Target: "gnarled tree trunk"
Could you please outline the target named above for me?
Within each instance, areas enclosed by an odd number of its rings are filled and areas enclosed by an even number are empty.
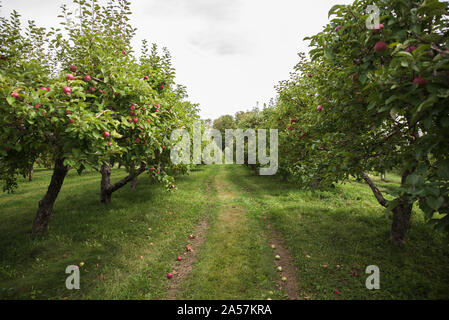
[[[34,166],[34,162],[33,162],[30,167],[29,172],[29,182],[32,182],[33,180]]]
[[[132,189],[136,189],[137,185],[137,177],[135,177],[131,180],[130,184],[130,188]],[[131,166],[131,170],[130,174],[133,175],[135,174],[135,166],[133,163]]]
[[[412,211],[413,204],[409,203],[405,197],[400,197],[397,206],[393,210],[393,219],[390,231],[390,240],[395,244],[405,244],[407,231],[409,224]],[[388,202],[383,196],[381,192],[367,174],[362,174],[362,177],[367,183],[370,187],[375,197],[379,203],[384,207],[388,207]],[[409,171],[405,171],[402,177],[402,184],[406,184],[406,178],[410,173]]]
[[[34,235],[43,233],[47,229],[51,214],[52,213],[54,204],[63,184],[65,178],[70,167],[64,165],[64,159],[59,159],[59,158],[55,160],[55,165],[52,176],[50,184],[46,193],[42,200],[39,201],[38,209],[34,220],[31,233]]]
[[[404,200],[400,199],[400,203],[393,209],[393,220],[390,231],[390,239],[393,243],[398,244],[405,244],[406,240],[406,236],[411,216],[412,210],[413,205],[408,203],[405,198]]]
[[[100,202],[104,204],[109,204],[111,201],[112,192],[110,192],[111,186],[110,180],[111,172],[111,168],[108,164],[103,164],[100,171],[102,176],[101,182],[100,195]]]
[[[393,243],[398,244],[405,244],[406,238],[406,234],[408,229],[412,211],[413,204],[410,204],[405,197],[400,197],[398,205],[393,209],[393,220],[390,232],[390,238]],[[412,172],[406,170],[403,174],[401,180],[402,185],[406,184],[406,179]]]
[[[111,171],[111,167],[107,164],[103,164],[101,168],[101,172],[102,176],[100,194],[100,202],[104,204],[109,204],[111,201],[112,193],[118,190],[136,178],[145,171],[146,167],[144,163],[142,163],[138,170],[134,170],[127,176],[116,183],[112,185],[110,181]]]

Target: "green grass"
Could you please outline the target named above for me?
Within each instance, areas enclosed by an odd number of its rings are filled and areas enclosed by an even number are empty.
[[[277,177],[256,177],[248,170],[236,167],[234,181],[248,191],[245,196],[249,213],[259,217],[260,224],[264,223],[262,216],[266,217],[284,237],[298,269],[298,280],[300,296],[315,299],[449,299],[449,249],[447,236],[434,231],[425,225],[422,212],[415,208],[408,236],[408,241],[405,247],[396,247],[389,242],[389,230],[391,223],[391,215],[386,213],[377,203],[368,187],[364,184],[353,181],[339,186],[333,191],[308,191],[298,190],[294,185],[281,182]],[[365,270],[368,265],[377,265],[380,269],[380,290],[367,290],[365,286],[366,275]],[[392,182],[386,183],[374,178],[381,190],[397,188],[398,177],[390,176],[386,178]],[[351,274],[353,268],[357,269],[358,277]],[[338,297],[335,293],[336,289],[341,293]]]
[[[190,275],[181,284],[180,299],[286,299],[286,294],[278,288],[279,274],[275,270],[267,233],[267,221],[282,235],[296,265],[300,298],[317,299],[449,299],[449,239],[426,226],[421,212],[415,208],[405,247],[396,247],[388,241],[391,218],[377,203],[368,187],[363,183],[352,181],[329,191],[304,191],[275,177],[257,177],[243,166],[200,166],[188,176],[177,177],[177,192],[167,194],[160,185],[151,184],[147,176],[140,177],[137,191],[126,186],[113,195],[112,206],[106,207],[99,204],[99,173],[90,173],[79,176],[74,172],[69,173],[56,203],[48,234],[34,239],[28,235],[37,206],[47,188],[51,171],[36,169],[34,181],[30,183],[23,179],[16,194],[0,194],[0,299],[164,299],[169,285],[165,275],[176,265],[175,257],[183,253],[188,236],[203,218],[209,217],[209,228]],[[65,289],[66,266],[85,262],[81,270],[81,290]],[[380,268],[380,290],[365,289],[365,267],[377,264]],[[398,188],[398,177],[390,174],[388,183],[374,179],[382,190]],[[117,169],[112,172],[114,181],[124,176],[125,172]],[[358,276],[350,275],[353,268],[357,269]]]
[[[213,179],[214,169],[203,167],[189,176],[179,177],[177,183],[178,191],[166,194],[160,185],[151,184],[147,176],[140,177],[137,190],[132,190],[127,186],[115,193],[111,207],[105,207],[99,204],[99,190],[100,176],[96,173],[78,175],[72,171],[68,175],[55,206],[48,234],[35,240],[28,235],[39,200],[46,190],[51,174],[49,170],[36,170],[34,182],[29,183],[23,180],[17,193],[13,195],[0,194],[0,298],[35,299],[161,299],[165,297],[167,285],[166,274],[170,271],[177,255],[182,253],[187,236],[204,216],[213,213],[214,208],[209,200],[211,193],[210,183]],[[66,266],[85,262],[81,270],[81,290],[69,290],[65,289]],[[113,170],[113,179],[118,179],[126,175],[123,171]]]

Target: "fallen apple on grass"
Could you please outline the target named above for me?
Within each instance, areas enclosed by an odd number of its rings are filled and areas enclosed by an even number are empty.
[[[288,279],[284,276],[280,279],[284,282],[288,281],[286,280]]]
[[[170,279],[174,276],[173,275],[172,273],[168,273],[167,276],[168,279]]]
[[[283,269],[280,265],[277,269],[278,272],[282,272]]]
[[[276,255],[275,258],[276,260],[280,260],[280,256],[278,255]]]

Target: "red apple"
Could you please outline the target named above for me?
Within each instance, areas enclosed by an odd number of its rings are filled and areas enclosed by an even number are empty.
[[[72,112],[68,110],[65,110],[65,113],[66,115],[70,115]]]
[[[17,99],[18,97],[19,99],[19,94],[16,92],[12,92],[11,95],[12,97]]]
[[[164,84],[160,85],[160,89],[164,89],[164,85],[162,85]]]
[[[384,26],[383,24],[379,24],[375,26],[374,26],[373,30],[375,33],[379,33],[382,32],[383,28],[384,30]]]
[[[158,170],[157,173],[158,174],[162,173]]]
[[[122,52],[123,55],[126,55],[127,53],[124,49]]]
[[[380,41],[376,43],[374,47],[374,51],[377,52],[382,52],[386,50],[387,48],[387,44],[385,42],[381,41]]]
[[[148,76],[144,76],[144,80],[148,80],[150,78]]]
[[[135,110],[136,109],[134,104],[130,106],[130,110]]]
[[[70,71],[75,72],[77,69],[76,65],[71,65],[70,67]]]
[[[113,143],[110,141],[108,142],[108,146],[112,146]]]
[[[320,112],[324,109],[323,108],[320,104],[317,108],[318,112]]]
[[[174,276],[173,275],[172,273],[168,273],[167,276],[168,279],[170,279]]]
[[[182,259],[179,255],[177,258],[177,261],[181,261]]]
[[[308,75],[309,78],[312,78],[313,76],[312,72],[311,74],[310,72]]]
[[[140,141],[140,138],[137,138],[135,139],[136,143],[140,143],[141,139]]]
[[[72,91],[70,87],[67,86],[63,88],[63,92],[66,94],[70,94]]]
[[[413,84],[416,84],[421,87],[426,85],[427,84],[427,80],[421,77],[417,77],[413,80]]]
[[[7,58],[3,55],[1,55],[0,58],[1,60],[5,60]]]
[[[83,80],[84,78],[84,81],[88,82],[92,80],[91,76],[87,75],[85,76],[84,76]]]
[[[168,232],[165,232],[165,235],[168,235]]]
[[[407,47],[405,50],[407,52],[411,53],[417,49],[417,47],[412,45],[412,46]]]
[[[67,74],[66,77],[68,80],[73,80],[76,78],[72,75],[74,74]]]
[[[339,25],[335,28],[335,32],[338,32],[342,27],[343,26]]]
[[[108,138],[110,135],[111,134],[107,131],[106,130],[103,134],[104,139],[105,138]]]
[[[138,121],[138,118],[136,117],[135,117],[131,120],[135,123],[139,122]]]
[[[134,112],[130,112],[130,114],[129,112],[130,116],[135,116],[137,114]]]
[[[35,107],[36,109],[40,108],[41,105],[40,104],[36,104]]]

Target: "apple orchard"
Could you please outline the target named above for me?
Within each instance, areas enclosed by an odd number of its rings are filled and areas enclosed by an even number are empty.
[[[238,113],[235,119],[217,119],[220,129],[279,129],[279,175],[303,188],[330,188],[336,183],[354,178],[367,183],[379,205],[392,213],[391,241],[404,244],[413,206],[419,206],[430,224],[441,230],[449,230],[449,46],[448,3],[435,0],[356,0],[351,6],[337,5],[329,11],[330,22],[321,32],[306,39],[310,41],[310,60],[303,53],[290,78],[278,84],[278,97],[264,110]],[[174,165],[170,160],[170,134],[174,129],[186,128],[192,136],[193,122],[199,119],[197,106],[187,101],[185,88],[175,83],[170,54],[144,41],[140,55],[134,53],[130,44],[136,30],[129,24],[129,1],[118,0],[101,7],[97,1],[74,0],[81,10],[76,18],[66,7],[62,6],[61,29],[52,28],[48,31],[38,27],[31,21],[24,31],[15,12],[8,18],[0,18],[0,177],[4,184],[4,190],[12,192],[17,186],[17,177],[30,175],[34,163],[53,168],[53,174],[46,194],[39,203],[32,230],[33,235],[46,231],[53,207],[68,170],[85,171],[97,170],[101,173],[100,202],[107,204],[112,200],[112,194],[129,183],[135,187],[137,177],[145,172],[155,181],[163,182],[169,190],[175,189],[173,174],[189,172],[189,165]],[[370,173],[394,171],[401,176],[401,188],[386,197],[370,178]],[[367,6],[375,4],[379,9],[381,22],[372,29],[366,28]],[[126,168],[128,176],[112,184],[111,174],[114,164]]]
[[[278,84],[278,97],[261,111],[239,112],[234,117],[224,116],[216,120],[214,124],[217,129],[232,128],[275,128],[279,130],[279,175],[303,188],[334,188],[336,183],[355,178],[368,184],[377,202],[392,215],[390,238],[395,243],[404,243],[414,204],[423,211],[429,224],[440,230],[449,231],[449,86],[449,38],[448,3],[439,1],[361,0],[349,5],[336,5],[329,12],[330,22],[320,33],[305,39],[310,41],[310,60],[302,52],[290,79]],[[388,200],[371,179],[370,173],[384,173],[392,170],[402,178],[397,192],[390,192]],[[379,8],[379,24],[370,29],[365,25],[369,15],[366,9],[371,4]]]
[[[154,180],[166,184],[168,191],[175,188],[171,173],[186,172],[188,166],[171,164],[169,155],[171,131],[176,128],[190,128],[193,121],[199,119],[197,106],[187,101],[185,88],[174,83],[174,73],[169,52],[165,48],[161,55],[156,45],[149,46],[145,40],[142,45],[142,51],[137,59],[130,45],[135,30],[128,22],[130,13],[129,2],[123,0],[110,2],[107,6],[101,6],[95,1],[74,0],[80,9],[80,15],[76,17],[63,5],[60,17],[62,29],[44,30],[31,21],[24,32],[18,13],[13,12],[9,18],[0,18],[0,120],[2,129],[0,135],[0,175],[6,191],[13,191],[17,186],[16,180],[18,175],[29,175],[34,162],[54,169],[46,194],[39,203],[32,229],[33,235],[46,231],[54,204],[68,171],[72,169],[81,174],[86,170],[97,170],[102,174],[100,201],[106,204],[110,202],[112,193],[131,182],[135,188],[137,176],[145,172]],[[126,168],[128,175],[116,183],[111,183],[111,169],[115,164]]]

